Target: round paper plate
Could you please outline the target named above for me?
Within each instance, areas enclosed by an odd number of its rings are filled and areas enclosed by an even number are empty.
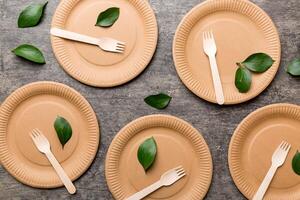
[[[13,176],[22,183],[35,187],[42,188],[50,188],[62,186],[60,179],[44,155],[38,151],[29,134],[34,128],[38,128],[46,136],[50,143],[52,152],[60,163],[71,180],[75,180],[86,171],[92,162],[98,149],[99,139],[99,128],[95,113],[89,103],[77,92],[73,89],[60,83],[48,82],[37,82],[22,87],[13,92],[2,104],[0,110],[0,159],[4,168]],[[57,116],[64,117],[71,125],[73,132],[71,138],[63,149],[54,128],[54,122]]]
[[[97,46],[71,41],[52,36],[51,39],[54,53],[60,64],[66,72],[76,79],[88,85],[99,87],[111,87],[123,84],[131,80],[141,73],[146,67],[150,61],[155,51],[158,37],[158,31],[156,19],[154,13],[147,0],[120,0],[116,1],[106,0],[62,0],[57,9],[54,15],[52,23],[52,27],[56,27],[86,35],[96,37],[110,37],[122,41],[126,43],[126,49],[123,54],[104,52]],[[112,27],[107,28],[103,28],[95,25],[99,14],[110,7],[116,7],[120,8],[120,17]]]
[[[252,113],[244,119],[235,131],[230,144],[228,156],[229,158],[229,166],[231,174],[235,183],[238,188],[248,199],[252,198],[258,189],[269,169],[271,165],[271,161],[273,153],[282,141],[287,141],[292,147],[284,164],[281,168],[278,169],[264,199],[268,200],[299,199],[300,195],[300,177],[293,172],[292,165],[292,161],[293,157],[299,148],[300,134],[299,135],[300,125],[300,107],[295,105],[285,104],[276,104],[274,105],[264,107]]]
[[[247,0],[208,0],[192,9],[183,19],[176,32],[173,45],[173,55],[177,73],[185,85],[194,93],[198,96],[210,102],[216,103],[216,99],[213,84],[211,72],[208,58],[205,54],[203,48],[202,36],[204,31],[212,31],[215,38],[218,51],[216,57],[225,98],[225,104],[235,104],[247,101],[259,95],[272,81],[278,69],[280,61],[281,49],[279,37],[277,30],[272,21],[264,11],[254,4]],[[261,52],[269,54],[275,61],[273,65],[267,72],[260,74],[254,74],[252,86],[248,93],[239,93],[235,86],[235,74],[237,67],[236,62],[243,62],[250,54]]]
[[[188,123],[178,118],[166,115],[152,115],[140,118],[132,122],[123,128],[117,135],[112,142],[107,153],[105,172],[108,185],[111,192],[116,200],[121,200],[133,194],[159,180],[161,175],[168,170],[179,166],[183,166],[187,174],[186,176],[171,186],[162,188],[151,194],[147,199],[186,200],[198,200],[204,198],[209,188],[211,182],[213,166],[212,165],[212,160],[208,146],[199,132]],[[155,162],[151,168],[145,173],[143,168],[139,163],[137,157],[137,151],[139,146],[142,142],[153,136],[157,144],[157,154]]]

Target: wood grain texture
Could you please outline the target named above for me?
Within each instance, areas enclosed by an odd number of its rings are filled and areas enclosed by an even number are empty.
[[[246,103],[240,105],[223,107],[205,102],[194,95],[182,84],[177,75],[172,58],[172,41],[177,26],[184,15],[193,7],[204,0],[149,0],[156,14],[159,26],[159,41],[156,53],[148,68],[138,77],[129,83],[113,89],[98,89],[81,84],[66,74],[58,64],[52,52],[49,34],[51,18],[60,0],[51,0],[47,6],[45,16],[40,25],[34,28],[22,29],[17,28],[18,13],[29,3],[41,1],[25,0],[0,0],[1,31],[0,36],[0,102],[4,100],[9,94],[19,87],[30,82],[45,80],[61,82],[74,88],[87,98],[97,114],[101,127],[101,146],[94,162],[91,167],[75,184],[77,188],[77,194],[71,197],[64,188],[49,190],[33,189],[18,182],[0,166],[0,199],[94,199],[109,200],[113,199],[106,185],[104,174],[104,167],[105,155],[109,145],[115,135],[124,125],[141,116],[158,113],[175,115],[187,121],[203,133],[212,153],[214,162],[214,173],[212,185],[207,195],[207,199],[219,200],[224,199],[244,199],[235,186],[230,176],[227,164],[227,150],[232,133],[242,119],[256,109],[269,104],[283,102],[300,104],[300,79],[291,77],[285,73],[286,64],[293,58],[300,55],[300,5],[299,0],[253,0],[253,2],[260,6],[271,16],[279,30],[282,46],[282,60],[280,69],[274,81],[260,96]],[[39,47],[45,54],[47,65],[41,66],[32,64],[14,56],[10,51],[21,43],[30,43]],[[157,111],[145,105],[142,98],[161,91],[169,94],[174,97],[169,107],[163,111]]]

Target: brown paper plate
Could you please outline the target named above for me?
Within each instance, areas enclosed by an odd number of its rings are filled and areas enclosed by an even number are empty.
[[[77,92],[73,89],[63,84],[51,82],[37,82],[22,87],[13,92],[2,104],[0,110],[0,157],[3,167],[14,177],[21,182],[33,187],[44,188],[52,188],[62,186],[62,183],[45,156],[39,152],[28,134],[35,128],[39,128],[48,139],[51,145],[51,150],[64,169],[71,180],[75,180],[86,171],[92,162],[98,149],[99,139],[99,128],[95,113],[89,103]],[[56,134],[53,124],[57,116],[61,116],[67,119],[70,123],[73,130],[73,135],[63,149]]]
[[[203,50],[202,39],[202,32],[212,30],[214,34],[218,50],[217,57],[217,61],[225,98],[225,104],[235,104],[247,101],[259,95],[272,81],[278,69],[280,61],[281,49],[279,37],[277,30],[269,16],[259,7],[247,0],[208,0],[192,9],[183,19],[176,32],[173,44],[173,55],[176,68],[179,76],[185,85],[194,93],[198,96],[210,102],[216,103],[215,95],[209,61]],[[252,87],[248,93],[243,94],[238,92],[234,84],[235,78],[235,74],[237,67],[235,62],[242,62],[250,55],[259,52],[263,52],[269,54],[275,61],[274,65],[266,72],[262,74],[254,74]]]
[[[300,135],[300,107],[295,105],[287,104],[276,104],[261,108],[247,116],[236,129],[230,143],[229,151],[228,155],[229,159],[229,168],[234,181],[239,190],[249,199],[253,197],[271,166],[271,162],[272,156],[275,150],[282,141],[286,141],[292,145],[292,147],[284,164],[281,168],[279,168],[268,190],[264,199],[268,200],[299,199],[300,195],[300,177],[293,172],[292,165],[292,159],[299,147]]]
[[[57,9],[54,15],[52,23],[52,27],[57,27],[71,31],[95,37],[105,36],[114,38],[118,40],[126,42],[126,48],[125,53],[121,54],[111,53],[102,51],[99,47],[87,44],[67,40],[51,36],[52,45],[54,53],[60,64],[66,72],[79,81],[92,86],[101,87],[111,87],[123,84],[131,80],[140,74],[146,67],[150,61],[155,51],[158,37],[158,31],[156,19],[154,13],[147,0],[120,0],[116,1],[106,0],[62,0]],[[98,15],[103,11],[111,7],[120,7],[120,16],[116,23],[111,28],[104,28],[95,26]]]
[[[178,118],[166,115],[150,115],[133,121],[124,127],[117,135],[112,142],[109,148],[106,159],[105,172],[108,185],[111,192],[116,200],[122,200],[158,180],[163,173],[175,167],[182,165],[187,173],[187,176],[177,182],[169,187],[165,187],[151,194],[147,199],[184,200],[182,199],[195,200],[203,199],[206,194],[211,182],[213,166],[212,165],[212,160],[209,149],[205,141],[199,132],[188,123]],[[146,174],[137,159],[137,150],[140,144],[146,139],[154,136],[157,144],[157,156],[154,164]]]

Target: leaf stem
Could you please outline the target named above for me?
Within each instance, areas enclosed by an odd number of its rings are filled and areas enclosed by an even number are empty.
[[[242,64],[244,63],[238,63],[239,62],[235,63],[238,64],[236,65],[242,68],[244,68],[246,67]]]

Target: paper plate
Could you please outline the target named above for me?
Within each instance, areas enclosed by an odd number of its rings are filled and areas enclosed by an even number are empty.
[[[0,159],[4,168],[14,177],[21,182],[33,187],[44,188],[52,188],[62,186],[62,182],[47,159],[46,156],[39,152],[31,139],[29,134],[34,128],[38,128],[46,136],[50,143],[52,152],[60,163],[71,180],[75,180],[86,171],[92,162],[98,150],[99,138],[99,128],[95,113],[89,103],[77,92],[73,89],[63,84],[51,82],[37,82],[22,87],[13,92],[2,104],[0,110]],[[57,116],[65,117],[71,125],[73,132],[71,138],[63,149],[61,144],[54,128],[54,122]]]
[[[188,123],[178,118],[166,115],[152,115],[140,118],[130,123],[119,132],[112,142],[109,148],[106,159],[105,172],[108,185],[111,192],[116,200],[122,200],[131,195],[159,180],[161,175],[168,170],[182,165],[188,175],[171,186],[162,188],[150,195],[147,199],[184,200],[198,200],[204,198],[209,188],[211,181],[213,168],[211,155],[208,146],[199,132]],[[139,146],[142,142],[153,136],[157,144],[157,156],[152,168],[145,173],[143,168],[139,163],[137,157],[137,151]]]
[[[234,181],[239,190],[249,199],[250,199],[254,196],[270,167],[273,153],[282,141],[288,142],[292,147],[284,164],[276,173],[264,199],[268,200],[299,199],[300,195],[300,177],[293,172],[292,165],[292,160],[296,152],[299,148],[300,134],[299,135],[300,125],[300,107],[295,105],[287,104],[276,104],[274,105],[266,106],[252,113],[244,119],[235,131],[230,144],[228,156],[229,158],[229,168]]]
[[[62,0],[57,9],[54,15],[52,23],[52,27],[56,27],[83,34],[94,37],[110,37],[122,41],[126,43],[126,51],[122,54],[112,53],[103,51],[97,46],[67,40],[52,36],[51,38],[53,50],[56,57],[60,64],[66,72],[79,81],[92,86],[101,87],[111,87],[123,84],[131,80],[140,74],[146,67],[150,61],[155,51],[158,37],[158,30],[155,15],[147,0],[120,0],[116,1],[106,0]],[[108,28],[103,28],[95,25],[99,14],[110,7],[116,7],[120,8],[120,17],[112,27]]]
[[[210,102],[216,103],[216,99],[208,57],[204,54],[202,36],[204,31],[212,31],[216,40],[217,50],[217,62],[225,98],[225,104],[235,104],[244,102],[253,98],[260,94],[272,81],[279,67],[281,51],[279,36],[277,30],[269,16],[259,7],[247,0],[208,0],[192,9],[183,19],[176,32],[173,44],[173,55],[177,73],[185,85],[194,93],[198,96]],[[235,86],[235,74],[237,67],[236,62],[243,62],[250,54],[261,52],[269,54],[275,61],[273,65],[267,72],[260,74],[254,74],[252,86],[249,92],[243,94],[238,92]]]

